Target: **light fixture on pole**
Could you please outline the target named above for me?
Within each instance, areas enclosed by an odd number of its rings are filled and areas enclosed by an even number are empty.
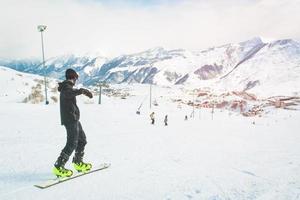
[[[44,71],[45,69],[45,63],[44,48],[43,35],[43,31],[45,31],[47,26],[43,25],[38,25],[38,27],[37,28],[40,33],[41,31],[41,36],[42,50],[43,66]],[[47,83],[46,76],[46,72],[45,70],[44,77],[45,93],[45,100],[46,98],[45,104],[48,105],[49,103],[47,95]]]

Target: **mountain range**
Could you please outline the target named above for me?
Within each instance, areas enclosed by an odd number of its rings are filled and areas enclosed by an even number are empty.
[[[214,47],[199,51],[190,51],[183,49],[167,50],[161,47],[134,54],[122,55],[111,59],[98,55],[83,55],[77,56],[72,54],[54,57],[47,59],[44,68],[40,60],[36,59],[24,59],[8,60],[0,59],[0,65],[14,69],[19,71],[48,76],[53,78],[64,79],[64,71],[68,68],[74,68],[80,74],[80,82],[87,86],[94,85],[101,81],[114,84],[119,83],[136,83],[164,85],[170,86],[175,85],[182,85],[192,87],[212,87],[216,89],[251,91],[260,93],[270,91],[270,95],[277,91],[283,93],[294,93],[299,94],[300,90],[295,86],[300,84],[300,43],[292,39],[278,40],[270,42],[264,42],[261,38],[257,37],[246,41],[234,44],[230,43],[225,45]]]

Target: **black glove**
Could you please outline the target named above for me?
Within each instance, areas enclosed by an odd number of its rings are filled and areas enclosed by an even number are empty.
[[[93,94],[88,90],[83,88],[80,88],[81,93],[85,95],[90,98],[93,98]]]

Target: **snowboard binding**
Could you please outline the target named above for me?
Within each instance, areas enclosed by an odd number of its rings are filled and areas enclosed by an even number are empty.
[[[75,163],[74,161],[73,165],[76,171],[77,170],[79,172],[86,172],[90,170],[91,170],[92,166],[92,164],[90,163],[85,163],[81,161],[82,162]]]
[[[53,170],[54,176],[55,174],[57,178],[61,178],[70,177],[73,175],[73,171],[69,169],[67,169],[63,167],[54,167]]]

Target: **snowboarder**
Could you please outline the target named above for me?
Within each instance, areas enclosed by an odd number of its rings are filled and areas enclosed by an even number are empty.
[[[188,116],[186,114],[185,116],[185,120],[188,120]]]
[[[152,112],[150,115],[151,120],[151,124],[153,124],[154,126],[155,121],[154,114],[156,113]]]
[[[164,122],[165,126],[168,126],[168,115],[166,115],[164,119]]]
[[[93,97],[92,93],[88,90],[83,88],[77,89],[73,88],[79,76],[73,69],[67,69],[65,73],[66,80],[60,83],[59,84],[58,90],[60,93],[60,107],[61,125],[65,126],[67,134],[67,141],[65,146],[62,150],[60,155],[54,165],[53,172],[57,177],[68,177],[73,175],[73,171],[64,167],[66,163],[75,149],[75,154],[72,161],[74,167],[76,171],[82,172],[90,170],[92,166],[90,163],[83,162],[84,150],[85,146],[87,142],[85,133],[82,128],[80,121],[80,112],[78,107],[76,103],[76,96],[83,94],[91,98]]]

